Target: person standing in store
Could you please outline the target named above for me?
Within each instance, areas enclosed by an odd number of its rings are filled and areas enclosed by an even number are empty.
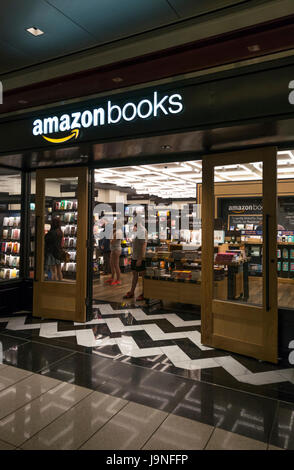
[[[111,251],[110,256],[111,278],[106,281],[107,284],[114,285],[120,285],[121,283],[120,277],[121,273],[120,268],[120,257],[122,249],[121,248],[122,234],[122,230],[119,228],[117,228],[117,224],[115,220],[113,227],[113,237],[110,241],[110,249]],[[116,281],[115,279],[116,276]]]
[[[110,255],[111,257],[110,240],[109,234],[111,226],[111,224],[107,221],[109,220],[105,220],[103,227],[101,227],[105,230],[102,232],[101,237],[99,240],[99,248],[103,256],[103,268],[104,274],[110,274],[111,272]]]
[[[131,262],[132,276],[132,283],[131,290],[123,297],[124,299],[133,298],[138,281],[140,273],[143,277],[145,270],[145,258],[148,236],[147,231],[144,226],[142,218],[137,214],[137,223],[133,225],[134,234],[132,244],[132,258]],[[145,300],[144,299],[143,291],[136,300],[139,301]]]
[[[62,281],[63,277],[61,269],[61,258],[63,242],[63,233],[61,229],[61,223],[60,218],[56,217],[52,219],[51,227],[49,231],[45,236],[45,264],[47,268],[50,272],[52,281]]]

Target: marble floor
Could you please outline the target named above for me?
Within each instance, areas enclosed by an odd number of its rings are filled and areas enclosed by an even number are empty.
[[[248,450],[284,450],[276,445],[284,443],[277,438],[278,434],[279,417],[285,419],[285,409],[281,409],[271,424],[268,422],[267,431],[262,440],[240,434],[229,425],[223,427],[219,417],[223,414],[221,407],[215,406],[215,418],[208,422],[203,419],[186,418],[172,409],[146,406],[127,399],[114,396],[101,391],[99,387],[90,388],[61,380],[39,373],[2,364],[0,368],[0,450],[141,450]],[[187,389],[182,397],[181,406],[192,400],[197,404],[197,392]],[[268,405],[267,411],[273,413],[273,409]],[[233,413],[231,417],[227,424],[232,423]],[[247,418],[243,417],[250,422],[250,414]],[[288,448],[292,445],[287,440]]]
[[[251,439],[266,448],[273,446],[294,450],[294,368],[287,362],[274,365],[201,345],[200,328],[200,315],[195,312],[161,310],[157,307],[147,308],[133,304],[96,303],[94,305],[92,320],[85,324],[32,318],[30,312],[22,311],[8,317],[0,317],[0,443],[21,447],[32,439],[52,422],[71,415],[79,403],[85,403],[85,407],[95,407],[91,400],[110,400],[115,412],[107,417],[107,425],[100,430],[100,412],[95,419],[93,434],[80,443],[79,436],[65,439],[66,445],[80,448],[100,445],[94,434],[105,432],[105,443],[111,450],[111,429],[117,427],[123,429],[129,409],[134,413],[134,422],[140,422],[135,410],[153,409],[155,429],[150,423],[152,431],[137,439],[134,435],[127,444],[122,437],[121,449],[137,448],[171,448],[171,442],[181,442],[176,433],[184,432],[186,444],[199,448],[220,448],[247,445]],[[199,426],[203,440],[191,443],[187,437],[190,426]],[[40,417],[32,422],[32,431],[27,429],[30,413]],[[42,440],[43,447],[57,445],[52,431],[52,441]],[[37,396],[26,384],[31,380],[36,381]],[[5,437],[18,432],[16,428],[20,428],[21,436],[13,438],[13,442]],[[183,429],[172,429],[175,421],[183,423]],[[16,383],[21,386],[19,394],[12,388]],[[61,400],[54,406],[55,391]],[[14,426],[14,419],[20,419],[21,426]],[[80,434],[68,423],[72,433]],[[31,401],[36,408],[28,406]],[[15,416],[16,410],[23,410]]]

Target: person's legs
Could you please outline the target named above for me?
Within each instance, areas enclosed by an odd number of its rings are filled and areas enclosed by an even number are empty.
[[[56,271],[58,280],[61,281],[63,280],[63,276],[61,268],[61,264],[57,264],[59,265],[56,265]]]
[[[115,276],[115,253],[112,251],[110,255],[110,263],[111,275],[111,279],[114,280]]]
[[[132,283],[130,291],[128,292],[127,293],[123,298],[129,298],[134,297],[134,293],[137,285],[139,274],[136,268],[136,265],[137,261],[132,259],[131,263],[132,275]]]
[[[57,279],[57,272],[56,265],[51,265],[50,268],[52,274],[51,279],[52,281],[56,281]]]
[[[143,278],[145,271],[141,271],[139,275],[141,277],[142,287],[142,292],[140,296],[141,298],[143,295]]]
[[[117,280],[118,281],[120,281],[120,274],[121,274],[119,262],[120,262],[120,251],[115,251],[114,254],[114,266],[116,274]]]
[[[133,270],[132,275],[133,275],[132,280],[132,285],[130,293],[131,293],[133,296],[137,285],[139,275],[137,271],[135,270]]]
[[[144,300],[143,282],[143,278],[145,271],[145,270],[141,271],[140,270],[140,275],[142,279],[142,293],[140,294],[136,300],[140,301]]]
[[[107,284],[111,284],[114,280],[115,271],[113,263],[113,252],[110,252],[109,257],[109,265],[111,276],[104,282]]]

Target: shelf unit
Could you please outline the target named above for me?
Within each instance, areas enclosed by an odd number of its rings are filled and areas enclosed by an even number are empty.
[[[13,210],[5,210],[0,212],[0,279],[10,280],[11,279],[19,279],[20,255],[20,245],[21,231],[20,227],[21,215],[19,211]]]
[[[286,279],[294,281],[294,242],[277,242],[277,268],[278,278]],[[249,275],[253,275],[262,276],[262,242],[244,242],[246,254],[250,259],[249,266]],[[256,270],[255,266],[259,266]]]
[[[64,239],[64,243],[63,247],[70,257],[69,262],[65,263],[66,262],[61,263],[63,276],[68,279],[75,279],[76,275],[76,253],[77,231],[77,217],[78,211],[77,199],[74,197],[54,197],[46,199],[46,216],[45,220],[46,224],[50,225],[54,217],[59,216],[61,223],[61,228],[63,232]]]

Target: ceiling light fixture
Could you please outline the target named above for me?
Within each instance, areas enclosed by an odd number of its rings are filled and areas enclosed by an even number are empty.
[[[39,36],[44,34],[44,33],[41,29],[34,27],[30,27],[32,28],[27,28],[26,31],[27,31],[34,36]]]
[[[115,83],[119,83],[123,81],[124,80],[120,77],[116,77],[112,78],[112,81]]]
[[[248,50],[251,52],[255,52],[260,51],[261,47],[260,49],[260,46],[257,44],[249,46],[248,45]]]

